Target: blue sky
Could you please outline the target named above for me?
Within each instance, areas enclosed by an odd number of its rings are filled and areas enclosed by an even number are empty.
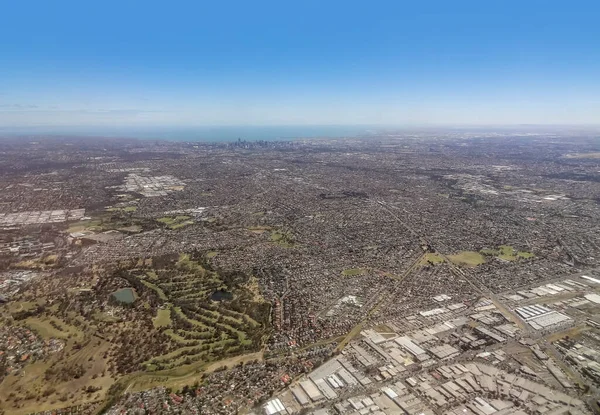
[[[399,1],[168,1],[36,1],[20,0],[3,3],[0,30],[0,127],[25,126],[80,126],[119,125],[136,126],[374,124],[396,125],[557,123],[564,124],[600,124],[600,1]]]

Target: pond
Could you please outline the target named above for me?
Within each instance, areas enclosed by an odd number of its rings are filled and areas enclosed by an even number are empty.
[[[119,290],[112,293],[112,295],[117,301],[125,303],[132,303],[134,302],[136,297],[135,295],[135,291],[131,288],[124,288]]]
[[[233,298],[233,294],[231,292],[221,289],[212,293],[210,297],[212,301],[227,301],[232,299]]]

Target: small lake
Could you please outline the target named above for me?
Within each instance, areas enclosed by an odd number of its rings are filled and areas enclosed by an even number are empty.
[[[133,303],[135,300],[135,291],[131,288],[124,288],[119,290],[112,293],[112,295],[117,301],[125,303]]]
[[[220,302],[221,301],[227,301],[232,299],[233,298],[233,294],[231,292],[224,290],[221,289],[214,292],[210,295],[211,300]]]

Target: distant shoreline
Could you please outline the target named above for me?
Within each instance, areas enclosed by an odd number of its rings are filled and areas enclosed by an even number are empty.
[[[237,126],[235,127],[208,127],[186,128],[167,128],[163,127],[139,129],[135,128],[116,128],[112,129],[104,128],[23,128],[0,129],[0,136],[52,136],[121,138],[151,140],[193,142],[233,142],[239,140],[252,141],[265,140],[263,141],[292,140],[307,138],[325,138],[354,137],[373,134],[373,130],[363,126]]]

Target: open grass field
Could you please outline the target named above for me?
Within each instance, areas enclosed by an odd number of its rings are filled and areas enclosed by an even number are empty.
[[[168,216],[157,219],[157,221],[167,226],[169,229],[174,230],[182,228],[189,225],[193,225],[194,221],[190,216],[181,215],[179,216]]]
[[[127,226],[116,229],[121,232],[130,233],[138,233],[142,231],[142,227],[138,225],[130,225],[132,226]]]
[[[436,253],[433,253],[429,252],[431,253],[426,253],[421,260],[419,264],[422,265],[434,265],[439,264],[444,262],[444,258],[440,255]]]
[[[342,271],[342,275],[345,276],[354,276],[363,275],[366,271],[365,269],[359,268],[355,268],[351,269],[346,269]]]
[[[276,230],[271,232],[270,239],[275,244],[285,247],[293,247],[295,243],[293,236],[289,232],[279,231],[281,230]]]
[[[480,250],[480,253],[487,257],[496,257],[508,261],[515,261],[521,259],[526,259],[533,258],[535,255],[532,253],[525,251],[519,251],[509,245],[501,245],[496,249],[490,249],[488,248]]]
[[[103,213],[94,216],[93,218],[74,222],[67,228],[67,232],[71,233],[82,232],[103,232],[111,230],[121,230],[128,233],[135,233],[140,232],[143,228],[142,224],[149,222],[133,217],[132,214],[137,211],[137,206],[128,206],[121,208],[110,208]]]
[[[37,306],[44,303],[43,301],[21,301],[17,302],[11,302],[7,304],[8,311],[11,313],[16,313],[22,311],[27,311],[35,309]]]
[[[459,253],[454,255],[447,255],[448,259],[454,264],[463,266],[472,267],[485,263],[485,257],[481,254],[477,252],[471,251],[463,251]]]
[[[8,375],[0,385],[0,410],[7,414],[19,415],[101,400],[114,382],[114,378],[109,374],[106,353],[110,347],[109,342],[90,335],[58,318],[31,317],[17,323],[27,327],[46,340],[53,338],[62,340],[66,343],[62,351],[48,355],[45,359],[32,362],[16,375]]]
[[[99,219],[94,219],[92,220],[88,220],[76,222],[69,226],[67,230],[67,232],[71,233],[84,231],[87,230],[94,230],[101,225],[102,221]]]
[[[488,248],[482,249],[478,252],[472,251],[463,251],[453,255],[448,255],[447,258],[452,262],[457,265],[469,267],[474,267],[482,264],[486,262],[490,259],[497,258],[506,261],[518,261],[518,260],[534,258],[535,254],[525,251],[520,251],[508,245],[501,245],[496,248]]]

